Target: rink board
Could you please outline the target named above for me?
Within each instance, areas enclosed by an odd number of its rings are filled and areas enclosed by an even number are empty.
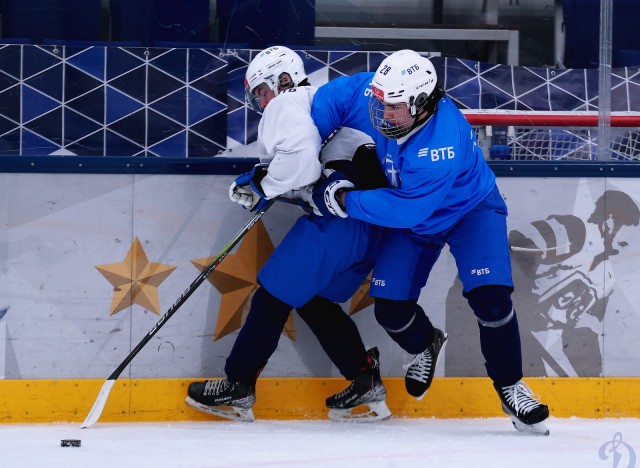
[[[106,378],[158,322],[159,318],[251,215],[228,202],[227,191],[233,175],[214,175],[198,171],[194,174],[142,174],[0,173],[5,203],[0,207],[5,223],[0,230],[0,422],[83,421]],[[501,192],[510,207],[509,234],[513,248],[514,295],[522,341],[524,378],[558,417],[639,417],[640,322],[640,270],[640,186],[636,166],[552,166],[557,178],[520,166],[506,166],[498,176]],[[277,203],[250,234],[136,356],[114,388],[100,421],[167,421],[211,419],[184,405],[188,382],[223,375],[225,363],[244,320],[261,260],[268,256],[300,214],[298,207]],[[488,379],[479,347],[477,322],[462,295],[452,255],[444,250],[419,300],[434,325],[447,331],[450,339],[439,361],[435,383],[424,400],[417,402],[404,391],[403,366],[411,359],[376,323],[366,284],[343,306],[355,321],[366,347],[379,347],[381,373],[388,389],[388,404],[396,417],[501,417],[500,404]],[[325,419],[324,399],[347,386],[307,326],[294,312],[258,384],[255,416],[261,419]],[[130,298],[123,289],[139,283],[133,275],[122,284],[113,284],[119,273],[133,273],[133,261],[153,266],[154,282],[145,284]],[[621,177],[595,175],[606,169]]]
[[[80,380],[0,380],[0,423],[72,422],[82,422],[93,404],[104,381],[95,379]],[[589,418],[640,417],[640,378],[528,378],[527,382],[549,407],[553,416]],[[385,378],[384,382],[388,393],[387,403],[395,418],[454,418],[502,416],[499,401],[488,378],[437,378],[423,400],[417,401],[405,392],[403,378]],[[99,422],[185,421],[214,420],[218,418],[194,411],[184,403],[188,385],[193,379],[124,379],[116,381]],[[346,383],[343,379],[297,378],[263,378],[258,381],[254,414],[257,419],[282,420],[310,420],[325,419],[328,413],[324,403],[326,397],[345,388]]]

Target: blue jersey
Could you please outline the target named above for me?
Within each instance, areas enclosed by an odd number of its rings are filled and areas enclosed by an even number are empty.
[[[449,228],[480,203],[495,187],[495,176],[485,161],[473,130],[451,99],[444,97],[438,102],[437,111],[425,124],[399,140],[388,139],[373,128],[369,117],[368,104],[371,95],[370,84],[374,73],[361,73],[348,77],[342,77],[319,88],[312,105],[312,117],[323,138],[340,126],[354,127],[371,135],[376,143],[378,156],[391,188],[366,191],[350,191],[346,197],[347,214],[352,217],[383,226],[411,229],[420,234],[432,234],[441,232]]]
[[[370,136],[375,141],[379,134],[373,127],[369,117],[368,102],[372,92],[370,86],[374,73],[369,72],[355,74],[349,77],[345,76],[337,78],[319,87],[312,101],[311,116],[320,134],[323,142],[335,130],[340,127],[347,127],[362,131]]]

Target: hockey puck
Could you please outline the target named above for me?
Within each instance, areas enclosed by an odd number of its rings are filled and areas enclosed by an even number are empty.
[[[62,440],[61,441],[61,447],[80,447],[81,445],[81,440],[77,439],[64,439]]]

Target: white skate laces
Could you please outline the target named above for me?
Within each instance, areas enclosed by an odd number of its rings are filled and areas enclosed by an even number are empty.
[[[502,391],[505,399],[509,406],[510,406],[519,414],[527,414],[537,407],[541,406],[540,401],[539,403],[540,398],[538,395],[534,395],[532,391],[522,380],[513,385],[502,387]]]
[[[215,380],[209,380],[205,382],[205,386],[203,392],[203,396],[216,395],[226,390],[231,385],[227,379],[217,379]]]
[[[353,380],[348,387],[334,395],[333,398],[336,400],[340,400],[351,393],[351,392],[355,390],[356,382],[357,381]]]
[[[407,364],[402,367],[407,371],[405,378],[405,386],[408,393],[420,400],[423,398],[430,386],[434,377],[437,364],[438,356],[445,345],[448,337],[446,333],[436,328],[433,333],[433,337],[426,350],[418,354]]]
[[[250,384],[245,384],[238,382],[231,382],[226,379],[216,379],[203,382],[194,382],[189,385],[188,391],[188,395],[185,401],[191,407],[199,411],[232,420],[247,421],[255,421],[252,409],[256,399],[254,387]]]
[[[417,355],[407,364],[403,365],[403,370],[407,370],[406,377],[421,382],[426,383],[431,372],[432,362],[432,358],[429,348],[423,352]]]

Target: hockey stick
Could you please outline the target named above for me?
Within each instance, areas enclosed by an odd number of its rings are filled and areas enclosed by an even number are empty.
[[[104,408],[110,392],[113,386],[120,375],[138,353],[168,320],[186,301],[190,296],[205,280],[211,273],[250,230],[264,214],[273,204],[275,200],[270,200],[262,209],[258,210],[255,214],[221,250],[218,254],[209,264],[185,290],[175,302],[157,322],[154,326],[105,381],[94,403],[87,416],[82,424],[81,428],[86,428],[94,424],[99,418]]]

